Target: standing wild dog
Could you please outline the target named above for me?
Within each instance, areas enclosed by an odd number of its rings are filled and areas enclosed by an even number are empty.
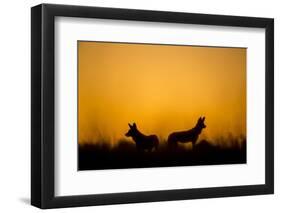
[[[200,133],[201,133],[203,128],[207,128],[206,127],[205,123],[204,125],[205,117],[202,118],[200,117],[197,122],[197,123],[194,128],[191,129],[186,131],[175,132],[171,133],[168,137],[168,143],[169,147],[176,147],[178,142],[183,143],[193,142],[192,143],[193,146],[196,142]]]
[[[138,151],[142,151],[146,150],[151,151],[154,147],[156,151],[157,147],[158,149],[159,142],[158,137],[155,135],[149,135],[147,136],[141,133],[137,128],[136,124],[134,122],[133,125],[129,124],[128,124],[130,128],[128,132],[124,135],[128,137],[132,137],[135,143],[136,143],[136,147]]]

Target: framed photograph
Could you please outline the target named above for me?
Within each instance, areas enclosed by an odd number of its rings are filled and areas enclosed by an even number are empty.
[[[32,130],[31,149],[31,204],[40,208],[52,208],[190,199],[269,194],[274,193],[274,20],[270,18],[245,17],[111,8],[43,4],[31,8],[31,84]]]

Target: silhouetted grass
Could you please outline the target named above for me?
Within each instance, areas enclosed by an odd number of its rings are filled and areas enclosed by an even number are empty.
[[[133,168],[161,167],[180,166],[203,165],[234,164],[239,164],[246,163],[246,139],[242,137],[240,138],[231,138],[222,138],[218,139],[213,143],[206,140],[202,140],[196,143],[196,144],[192,149],[191,144],[186,145],[180,144],[176,149],[172,150],[168,148],[166,141],[161,141],[157,150],[150,152],[137,152],[134,141],[124,140],[126,139],[118,141],[117,145],[112,147],[106,142],[95,144],[91,142],[84,142],[83,145],[79,145],[79,159],[78,164],[79,170],[89,170],[110,169]]]

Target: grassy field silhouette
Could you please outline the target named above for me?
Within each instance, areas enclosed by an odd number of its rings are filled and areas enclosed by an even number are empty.
[[[171,150],[168,146],[167,141],[161,140],[158,149],[152,152],[144,151],[137,151],[136,145],[133,141],[125,139],[119,140],[115,146],[112,146],[105,140],[100,143],[94,143],[91,141],[85,141],[78,146],[78,170],[92,170],[111,169],[134,168],[164,167],[179,166],[208,165],[231,164],[241,164],[246,163],[246,137],[235,138],[230,136],[227,138],[219,138],[214,141],[200,140],[193,146],[194,147],[180,144],[176,149]]]

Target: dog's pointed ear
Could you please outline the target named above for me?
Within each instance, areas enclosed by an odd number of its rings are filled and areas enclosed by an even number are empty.
[[[136,128],[136,123],[133,123],[133,127]]]
[[[128,125],[131,129],[132,127],[132,126],[129,122]]]
[[[201,115],[198,120],[198,122],[202,122],[200,121],[202,120]]]
[[[205,115],[202,119],[202,121],[205,121]]]

